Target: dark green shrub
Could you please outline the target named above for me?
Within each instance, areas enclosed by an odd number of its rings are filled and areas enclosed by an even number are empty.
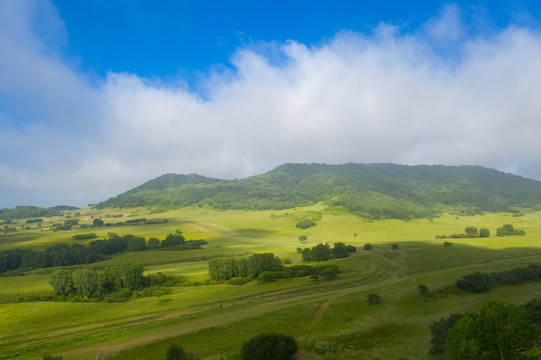
[[[54,356],[46,354],[42,356],[41,360],[61,360],[64,358],[61,356]]]
[[[490,232],[489,230],[485,228],[481,228],[479,231],[479,237],[482,238],[486,238],[490,237]]]
[[[241,354],[242,360],[289,360],[295,355],[298,349],[298,345],[296,341],[293,337],[285,335],[272,333],[263,333],[250,339],[242,345]]]
[[[479,237],[478,228],[476,227],[466,227],[465,230],[465,232],[468,238],[475,238]]]
[[[475,272],[475,273],[464,276],[456,282],[456,286],[461,289],[470,291],[475,292],[485,292],[490,290],[490,285],[495,281],[490,274]]]
[[[346,247],[348,252],[356,252],[357,248],[355,246],[351,245],[347,245]]]
[[[124,288],[117,291],[107,295],[104,297],[105,302],[113,303],[124,302],[128,300],[132,295],[132,291],[126,288]]]
[[[371,293],[367,295],[367,297],[369,304],[373,305],[381,303],[381,297],[377,294]]]
[[[363,248],[364,250],[368,250],[372,249],[373,246],[369,243],[368,243],[364,245]]]
[[[186,353],[183,348],[179,345],[175,344],[171,344],[167,349],[166,354],[166,360],[183,360],[187,359],[187,357]]]
[[[342,258],[347,257],[349,256],[349,252],[347,246],[342,242],[336,242],[338,243],[334,243],[334,246],[332,250],[332,255],[336,258]]]
[[[312,220],[306,219],[308,220],[303,220],[297,223],[296,226],[297,228],[306,229],[313,226],[316,226],[316,223]]]

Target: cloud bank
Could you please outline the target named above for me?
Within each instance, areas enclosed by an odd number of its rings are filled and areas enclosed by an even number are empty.
[[[0,208],[24,203],[50,206],[62,203],[84,206],[88,203],[101,201],[164,173],[194,173],[223,178],[244,177],[267,171],[283,162],[390,162],[409,164],[481,165],[541,180],[541,141],[537,138],[541,133],[541,35],[532,29],[514,26],[486,35],[479,33],[473,36],[461,21],[460,8],[449,6],[417,31],[405,33],[399,29],[383,23],[369,34],[343,31],[315,47],[292,40],[282,43],[255,43],[237,49],[228,70],[212,71],[202,80],[200,93],[191,92],[181,80],[175,83],[143,78],[130,73],[110,73],[104,78],[82,72],[75,61],[62,55],[67,36],[56,9],[49,3],[26,1],[5,1],[0,4],[0,149]]]

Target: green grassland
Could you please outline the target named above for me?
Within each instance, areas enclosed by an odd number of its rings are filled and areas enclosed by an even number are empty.
[[[274,331],[297,337],[306,358],[339,359],[430,359],[427,353],[430,346],[430,323],[452,313],[478,309],[486,301],[494,299],[522,304],[541,294],[541,285],[534,282],[511,286],[496,286],[485,294],[471,294],[459,290],[453,285],[459,277],[476,271],[491,272],[541,262],[541,210],[517,209],[523,216],[515,217],[510,213],[487,213],[475,216],[457,216],[459,209],[448,208],[442,217],[431,219],[369,221],[339,209],[317,204],[304,208],[256,211],[236,210],[219,211],[205,206],[159,211],[151,207],[118,210],[89,208],[64,213],[90,228],[52,232],[47,224],[62,222],[64,217],[47,218],[41,227],[31,223],[29,230],[0,234],[0,250],[27,247],[42,249],[58,243],[86,244],[92,240],[73,240],[72,235],[93,232],[103,239],[111,232],[163,239],[169,233],[181,230],[186,239],[203,239],[209,242],[198,250],[126,252],[86,266],[99,270],[107,266],[137,263],[145,264],[146,274],[160,272],[188,277],[192,285],[169,288],[169,294],[153,297],[137,296],[124,303],[86,302],[65,302],[56,298],[46,301],[27,301],[43,295],[43,300],[54,295],[47,281],[54,268],[44,268],[31,271],[24,276],[0,277],[0,359],[36,359],[45,353],[63,355],[64,359],[91,359],[99,355],[114,359],[163,359],[168,344],[178,343],[201,359],[238,359],[241,344],[256,333]],[[324,241],[331,243],[340,241],[360,248],[348,258],[329,260],[340,267],[341,273],[333,280],[312,281],[309,277],[288,279],[265,283],[254,281],[241,286],[222,284],[206,285],[208,259],[226,256],[241,257],[260,252],[270,252],[297,265],[302,262],[296,248],[311,247]],[[487,227],[493,235],[489,238],[447,239],[454,245],[446,248],[436,235],[462,233],[467,226]],[[168,221],[157,224],[91,227],[94,217],[100,217],[107,223],[139,218]],[[495,237],[496,228],[508,223],[526,231],[526,236]],[[302,219],[314,219],[318,225],[304,230],[296,228],[295,224]],[[384,301],[377,305],[368,305],[366,295],[370,293],[378,293]],[[424,283],[432,296],[420,296],[417,286]],[[369,252],[361,249],[366,242],[374,246]],[[307,242],[299,242],[299,235],[307,235]],[[399,250],[390,251],[393,243],[399,244]],[[76,270],[84,265],[68,267]]]

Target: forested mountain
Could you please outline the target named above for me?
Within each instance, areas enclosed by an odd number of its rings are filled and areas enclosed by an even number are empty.
[[[197,175],[181,175],[169,174],[161,176],[142,185],[99,204],[98,208],[111,207],[127,207],[160,205],[170,207],[182,207],[194,204],[208,205],[221,209],[283,209],[309,205],[322,201],[331,206],[340,206],[357,215],[373,219],[392,218],[405,219],[434,216],[440,205],[451,205],[463,207],[467,212],[492,211],[509,211],[511,206],[529,206],[541,203],[541,182],[477,166],[411,166],[391,164],[350,164],[339,165],[315,164],[284,164],[267,173],[238,180],[220,180]]]
[[[75,210],[79,209],[76,207],[64,205],[58,206],[47,208],[32,206],[17,206],[11,209],[7,208],[0,209],[0,220],[6,220],[22,218],[45,217],[50,216],[61,215],[62,211]]]

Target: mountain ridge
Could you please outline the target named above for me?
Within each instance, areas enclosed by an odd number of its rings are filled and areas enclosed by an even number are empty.
[[[458,166],[430,165],[402,165],[387,163],[361,164],[352,163],[336,165],[311,163],[307,164],[285,163],[265,173],[237,180],[223,180],[195,174],[165,174],[98,204],[97,208],[116,207],[153,206],[182,207],[193,205],[209,205],[218,209],[246,209],[253,210],[293,208],[323,202],[330,206],[340,206],[359,216],[376,219],[392,218],[405,219],[436,216],[440,205],[467,207],[469,212],[494,211],[510,211],[512,206],[529,206],[541,203],[541,182],[479,166],[466,165]]]

